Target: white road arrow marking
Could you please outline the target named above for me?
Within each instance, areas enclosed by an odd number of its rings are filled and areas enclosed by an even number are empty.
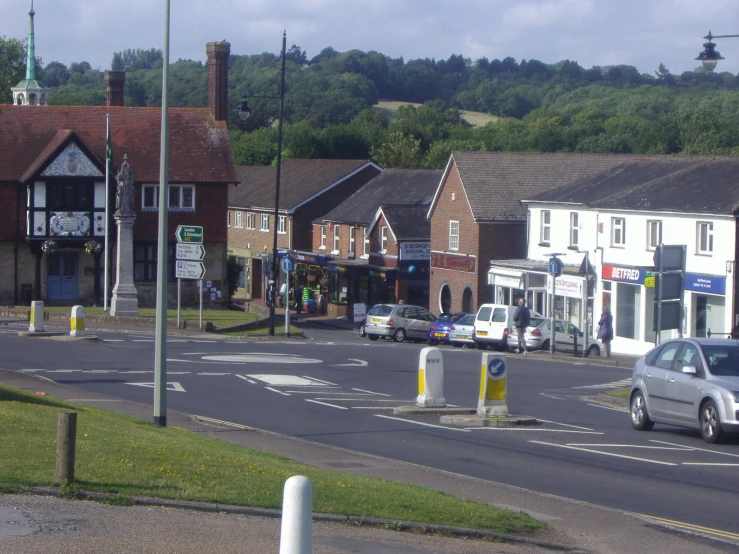
[[[171,391],[186,392],[185,390],[179,382],[167,382],[167,386],[166,390]],[[141,386],[144,387],[153,388],[155,387],[155,383],[124,383],[127,385]]]
[[[348,359],[351,361],[357,363],[337,364],[333,364],[338,367],[342,366],[347,367],[353,367],[351,366],[361,367],[368,366],[368,362],[360,359]]]

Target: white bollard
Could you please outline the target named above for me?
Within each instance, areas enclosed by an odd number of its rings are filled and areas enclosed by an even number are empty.
[[[481,416],[508,416],[508,409],[506,401],[507,389],[506,355],[502,353],[482,353],[480,389],[477,414]]]
[[[421,350],[419,358],[418,390],[417,405],[424,407],[445,407],[445,400],[443,394],[444,368],[443,370],[443,355],[440,349],[435,347],[426,347]]]
[[[85,312],[84,307],[80,305],[77,305],[72,308],[71,314],[70,327],[70,336],[86,336],[85,323]]]
[[[312,554],[312,485],[310,480],[303,476],[292,476],[286,482],[284,488],[281,527],[280,547],[279,554]]]
[[[44,323],[44,303],[41,301],[32,301],[31,304],[29,332],[45,332]]]

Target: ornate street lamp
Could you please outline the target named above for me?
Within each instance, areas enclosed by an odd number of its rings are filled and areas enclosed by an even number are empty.
[[[714,38],[739,38],[739,35],[718,35],[714,36],[709,30],[708,36],[702,37],[709,42],[704,43],[704,49],[695,59],[702,62],[704,69],[710,72],[714,70],[719,60],[724,59],[719,52],[715,49],[716,45],[713,41]]]
[[[280,185],[283,129],[283,112],[285,81],[286,41],[286,32],[283,32],[281,70],[281,78],[280,95],[277,97],[269,97],[267,96],[259,98],[279,98],[278,147],[276,165],[276,175],[274,221],[273,246],[273,253],[270,280],[273,290],[270,306],[270,323],[269,336],[275,336],[275,310],[276,296],[275,292],[277,273],[278,229],[279,213]],[[239,105],[238,112],[240,119],[244,120],[248,119],[249,115],[255,111],[249,104],[246,95],[244,95]],[[289,310],[289,301],[285,308]]]

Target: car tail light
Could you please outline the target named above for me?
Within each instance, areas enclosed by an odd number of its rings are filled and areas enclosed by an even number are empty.
[[[455,330],[455,326],[453,324],[450,328],[450,330]]]
[[[386,326],[392,326],[394,322],[393,321],[392,319],[388,319],[386,322]]]
[[[541,337],[541,333],[540,329],[535,329],[530,332],[531,337],[532,336],[537,337]]]
[[[503,339],[505,340],[507,337],[509,333],[509,332],[508,328],[505,328],[503,334]]]

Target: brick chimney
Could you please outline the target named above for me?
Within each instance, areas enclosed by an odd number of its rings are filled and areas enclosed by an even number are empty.
[[[230,43],[224,41],[219,42],[210,42],[206,44],[206,50],[208,61],[209,76],[208,91],[208,104],[213,116],[216,121],[227,121],[228,115],[228,63],[230,52]]]
[[[104,76],[106,84],[106,106],[124,106],[124,95],[125,71],[105,71]]]

